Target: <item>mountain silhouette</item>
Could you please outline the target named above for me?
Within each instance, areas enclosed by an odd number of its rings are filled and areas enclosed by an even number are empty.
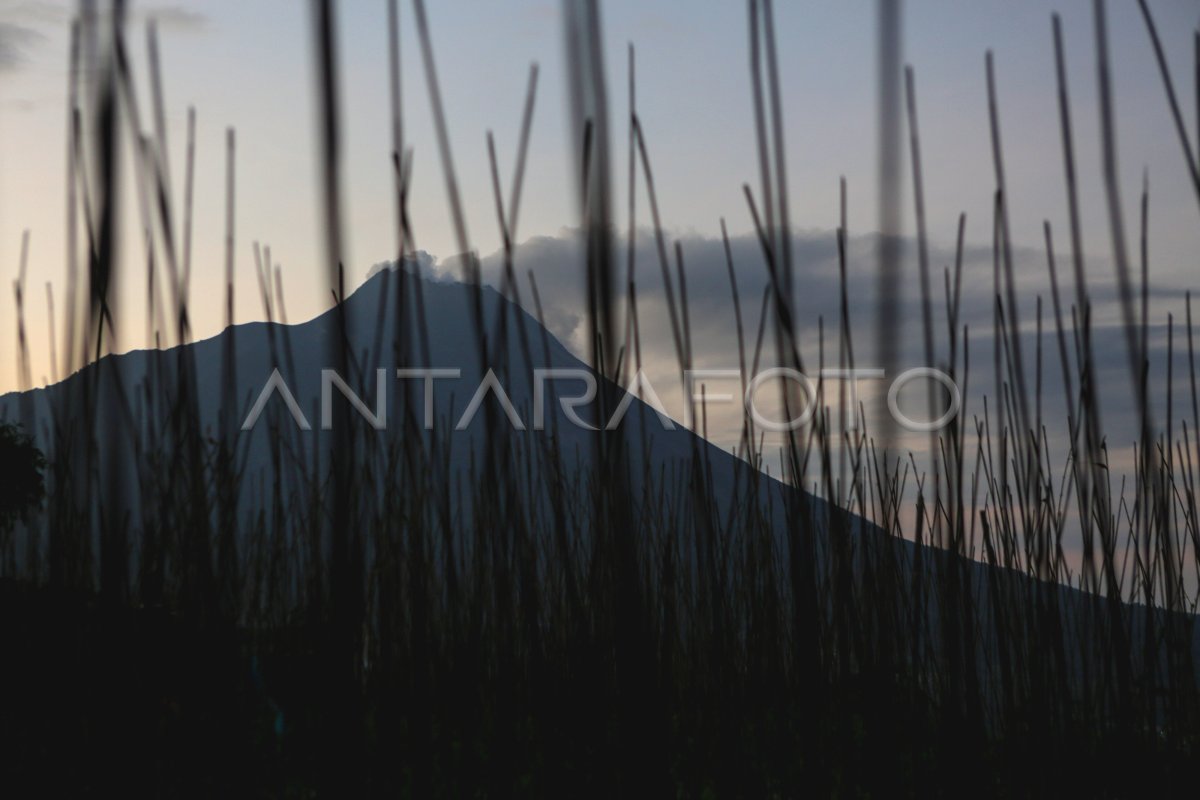
[[[232,445],[237,473],[237,528],[271,522],[272,485],[285,500],[284,517],[330,487],[331,451],[349,421],[359,453],[383,453],[396,438],[419,437],[430,489],[454,500],[442,523],[461,530],[501,523],[473,517],[474,494],[463,483],[502,479],[534,513],[563,514],[540,489],[565,474],[584,497],[597,469],[621,469],[629,508],[665,505],[679,510],[681,527],[702,540],[705,526],[758,526],[768,530],[779,561],[793,571],[801,563],[783,556],[801,549],[812,558],[802,569],[824,570],[835,548],[843,546],[856,581],[864,579],[868,559],[893,559],[909,581],[916,574],[924,585],[913,597],[936,624],[942,615],[935,587],[949,571],[959,570],[984,620],[990,606],[1007,592],[1029,593],[1041,584],[1026,574],[954,556],[935,548],[888,535],[874,523],[764,473],[677,423],[663,420],[652,405],[633,397],[617,429],[599,431],[625,392],[600,376],[598,398],[574,408],[585,428],[566,416],[559,401],[580,396],[582,382],[572,377],[544,380],[544,429],[535,429],[535,370],[597,374],[521,308],[491,287],[422,277],[395,267],[376,271],[344,301],[347,359],[338,375],[362,405],[353,408],[335,381],[322,399],[322,370],[332,369],[338,333],[338,308],[303,323],[252,322],[236,325],[211,338],[167,350],[109,355],[52,387],[0,396],[0,419],[20,420],[54,462],[54,431],[79,391],[93,394],[102,465],[126,472],[116,483],[124,509],[130,529],[137,530],[144,510],[137,495],[146,469],[139,449],[156,434],[163,439],[172,397],[186,371],[194,371],[194,417],[182,421],[201,433],[208,455],[224,436]],[[517,416],[512,421],[489,390],[468,423],[459,430],[466,408],[491,370]],[[397,378],[397,369],[459,370],[460,376],[432,380],[432,429],[425,430],[426,407],[422,377]],[[382,469],[349,476],[352,489],[381,496],[396,490]],[[1081,610],[1091,603],[1107,604],[1069,586],[1044,586],[1060,608]],[[1135,640],[1145,623],[1144,607],[1121,604]],[[700,571],[704,557],[697,546],[684,553],[683,564]],[[269,382],[277,372],[298,413]],[[1195,656],[1200,664],[1200,630],[1191,616]],[[243,429],[263,394],[267,396],[253,425]],[[385,412],[380,416],[378,380],[385,382]],[[582,514],[555,522],[584,527]],[[912,635],[937,640],[930,629]],[[990,645],[986,639],[978,644],[982,656]],[[342,403],[346,416],[331,413]]]

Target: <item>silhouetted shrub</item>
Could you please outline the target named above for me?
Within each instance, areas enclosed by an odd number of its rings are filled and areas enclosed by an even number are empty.
[[[17,521],[26,519],[30,513],[40,507],[45,495],[43,472],[46,462],[43,454],[34,444],[31,437],[26,434],[15,424],[0,422],[0,531],[10,529]]]

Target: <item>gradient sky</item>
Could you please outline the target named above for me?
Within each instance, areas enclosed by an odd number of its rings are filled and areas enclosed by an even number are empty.
[[[227,125],[237,130],[237,314],[239,321],[261,318],[251,242],[269,244],[283,271],[290,320],[306,320],[328,305],[322,270],[314,128],[313,55],[308,3],[291,0],[215,0],[188,4],[135,3],[129,41],[140,91],[148,98],[143,27],[150,16],[159,19],[175,190],[181,192],[187,107],[198,111],[193,298],[218,298],[223,274],[223,142]],[[988,244],[993,183],[984,76],[984,51],[995,50],[1014,238],[1018,245],[1040,246],[1042,219],[1052,220],[1065,247],[1066,215],[1054,88],[1050,14],[1063,15],[1080,161],[1086,249],[1104,258],[1111,251],[1100,183],[1092,9],[1089,0],[909,0],[904,10],[904,57],[916,70],[930,233],[936,243],[951,243],[960,210],[968,213],[968,240]],[[638,47],[638,107],[653,162],[665,224],[676,236],[712,237],[724,216],[735,236],[752,228],[739,187],[757,176],[751,108],[745,3],[734,0],[613,0],[602,5],[614,119],[626,112],[625,47]],[[578,222],[572,195],[562,31],[557,3],[535,0],[435,0],[428,9],[472,245],[485,256],[498,247],[484,136],[494,130],[503,180],[510,180],[527,71],[535,60],[542,71],[518,239],[556,235]],[[32,231],[28,292],[35,384],[48,374],[44,283],[62,293],[69,1],[0,0],[0,324],[0,391],[17,388],[13,294],[22,230]],[[836,227],[838,177],[848,178],[852,233],[876,230],[876,107],[874,2],[813,1],[776,3],[794,224],[813,235]],[[1133,2],[1111,2],[1109,11],[1121,177],[1132,236],[1143,171],[1150,177],[1153,275],[1161,286],[1192,288],[1200,245],[1197,201],[1189,184],[1146,32]],[[337,3],[345,136],[346,258],[351,286],[359,283],[373,264],[394,257],[395,234],[387,85],[386,2],[365,0]],[[406,138],[415,153],[412,219],[419,247],[444,260],[455,251],[409,3],[401,11]],[[1189,125],[1197,118],[1191,75],[1192,33],[1200,23],[1200,6],[1192,0],[1152,0]],[[129,227],[122,243],[127,282],[119,349],[145,346],[142,306],[144,258],[132,193],[127,193]],[[220,303],[200,301],[191,310],[197,338],[220,330]],[[624,197],[624,136],[615,128],[618,197]]]

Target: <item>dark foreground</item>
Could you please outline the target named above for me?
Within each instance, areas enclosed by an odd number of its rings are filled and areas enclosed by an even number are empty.
[[[920,691],[907,676],[859,669],[841,679],[804,685],[792,666],[723,651],[719,638],[706,641],[707,652],[673,652],[669,641],[576,631],[547,638],[535,652],[496,640],[504,625],[485,621],[473,631],[427,629],[424,646],[432,648],[421,669],[398,667],[357,689],[339,683],[343,665],[324,657],[330,638],[319,624],[254,636],[214,620],[189,620],[149,608],[103,607],[95,597],[31,590],[9,583],[0,596],[6,710],[0,731],[6,785],[41,795],[122,793],[127,796],[702,796],[736,797],[793,796],[1190,796],[1200,777],[1195,735],[1156,737],[1134,729],[1104,731],[1049,722],[1038,707],[1011,710],[1025,723],[997,737]]]

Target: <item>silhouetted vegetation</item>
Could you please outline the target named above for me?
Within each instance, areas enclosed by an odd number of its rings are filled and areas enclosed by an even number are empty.
[[[26,521],[41,505],[45,496],[43,473],[45,466],[45,457],[34,444],[32,438],[22,432],[17,425],[0,422],[0,531],[10,534],[17,521]]]
[[[785,441],[782,483],[766,477],[761,432],[746,418],[731,486],[713,481],[718,451],[686,432],[692,458],[657,469],[647,437],[597,431],[584,454],[565,453],[559,431],[518,435],[487,405],[485,443],[464,473],[452,468],[445,436],[423,431],[419,389],[398,399],[399,422],[379,433],[342,406],[331,431],[298,431],[281,407],[269,407],[270,470],[248,474],[233,315],[235,136],[227,135],[227,263],[219,429],[198,431],[195,349],[189,346],[190,176],[179,205],[167,160],[158,59],[151,57],[152,125],[139,117],[120,13],[75,24],[71,66],[69,226],[87,265],[72,263],[62,359],[70,378],[46,418],[48,504],[20,528],[0,596],[6,703],[0,741],[9,778],[44,791],[111,788],[157,795],[400,796],[1140,796],[1191,793],[1200,778],[1200,694],[1195,659],[1200,544],[1198,406],[1190,313],[1191,417],[1155,423],[1145,401],[1131,483],[1114,490],[1096,396],[1092,319],[1077,206],[1071,112],[1058,18],[1053,20],[1075,296],[1060,291],[1050,226],[1045,231],[1058,362],[1066,388],[1069,452],[1051,455],[1041,417],[1041,336],[1035,360],[1022,356],[993,68],[986,60],[995,152],[995,396],[930,437],[930,464],[921,469],[887,431],[841,433],[825,413]],[[602,84],[597,3],[566,3],[580,152],[574,185],[587,242],[587,319],[602,408],[610,409],[642,357],[632,255],[622,268],[612,211],[608,97]],[[743,380],[765,362],[804,370],[793,298],[805,281],[792,256],[771,0],[749,0],[750,56],[761,168],[759,186],[744,191],[770,275],[758,334],[736,329]],[[132,151],[148,256],[149,328],[162,340],[145,382],[125,386],[105,349],[115,321],[117,160]],[[505,302],[493,330],[462,216],[423,3],[413,12],[473,315],[469,331],[484,364],[550,365],[546,335]],[[328,358],[364,397],[376,364],[429,367],[422,282],[400,268],[381,277],[404,323],[379,327],[368,353],[353,350],[350,302],[337,304],[328,327]],[[340,248],[338,79],[334,3],[313,2],[328,283],[337,300],[346,298]],[[680,370],[693,363],[683,249],[667,244],[650,171],[653,148],[630,101],[628,170],[647,193]],[[961,324],[962,234],[958,261],[936,300],[926,257],[919,262],[928,361],[968,385],[968,330]],[[518,278],[517,218],[538,71],[532,69],[509,197],[488,141],[509,300],[538,287]],[[40,501],[42,460],[28,437],[0,426],[4,527]],[[415,257],[399,82],[398,7],[388,2],[398,264]],[[296,358],[270,253],[254,245],[273,364],[290,375]],[[842,273],[836,363],[853,367],[844,194],[838,239]],[[1148,352],[1131,290],[1122,294],[1134,386],[1146,397]],[[909,71],[904,94],[884,101],[906,110],[917,208],[922,209],[915,77]],[[1114,170],[1103,2],[1095,3],[1107,170]],[[1069,567],[1062,540],[1082,537],[1082,568]],[[785,409],[806,402],[781,381]],[[1114,260],[1131,288],[1123,241]],[[738,304],[738,270],[730,256],[731,297]]]

